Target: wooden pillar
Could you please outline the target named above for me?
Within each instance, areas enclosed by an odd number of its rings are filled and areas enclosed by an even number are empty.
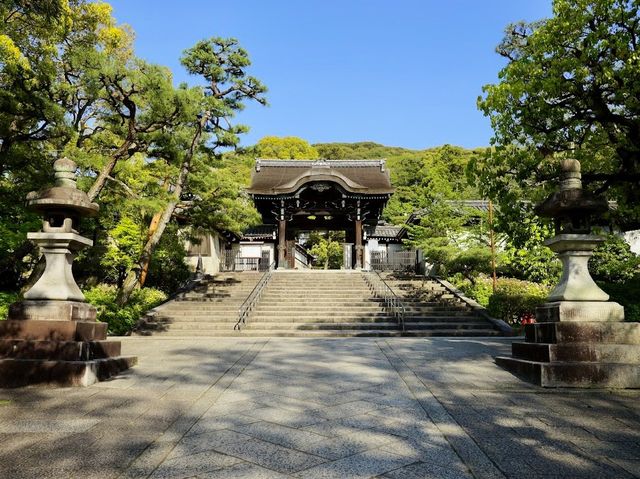
[[[355,269],[362,269],[364,265],[363,264],[364,249],[363,246],[362,223],[362,219],[355,219],[355,248],[356,258]]]
[[[278,252],[278,256],[277,269],[283,269],[286,267],[285,258],[286,245],[285,241],[286,227],[286,220],[282,219],[278,219],[278,247],[277,245]]]

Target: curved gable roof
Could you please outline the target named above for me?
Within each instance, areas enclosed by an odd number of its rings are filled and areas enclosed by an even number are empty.
[[[352,193],[371,194],[391,194],[395,190],[391,185],[389,173],[384,160],[270,160],[258,159],[253,172],[251,186],[247,189],[248,193],[255,195],[274,195],[294,193],[307,183],[320,181],[337,183],[345,190]]]

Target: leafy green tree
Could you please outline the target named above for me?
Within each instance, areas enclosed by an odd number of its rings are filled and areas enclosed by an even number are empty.
[[[530,23],[521,22],[508,26],[504,38],[496,50],[509,62],[499,74],[500,83],[483,87],[485,95],[478,100],[479,108],[490,118],[494,131],[492,145],[485,157],[472,165],[482,194],[508,206],[518,196],[535,200],[545,195],[539,190],[542,183],[557,175],[554,154],[568,154],[582,161],[584,186],[595,192],[607,192],[609,198],[618,200],[617,221],[626,229],[640,228],[640,115],[640,84],[638,80],[640,32],[639,2],[635,0],[554,0],[552,18]]]
[[[306,246],[319,264],[325,269],[340,269],[343,264],[343,255],[344,231],[330,231],[326,234],[318,233],[313,233],[310,237],[309,241]]]
[[[589,263],[589,268],[592,275],[595,279],[613,283],[624,283],[636,277],[640,278],[640,257],[631,251],[629,244],[622,237],[615,235],[608,235],[606,241],[597,247]]]
[[[239,141],[239,135],[247,131],[247,127],[243,125],[233,125],[232,120],[236,113],[243,109],[246,101],[254,101],[266,105],[264,94],[267,88],[254,77],[247,75],[246,70],[250,65],[249,55],[240,47],[236,39],[211,38],[199,42],[193,47],[185,51],[181,61],[189,73],[201,76],[207,83],[199,91],[200,95],[198,101],[193,103],[198,110],[191,121],[172,131],[168,138],[166,133],[159,145],[158,155],[164,157],[172,164],[178,166],[178,175],[167,183],[170,199],[162,211],[153,218],[149,229],[149,233],[138,262],[138,267],[130,271],[117,297],[118,304],[125,304],[148,270],[155,249],[184,196],[199,200],[202,196],[189,191],[188,178],[200,172],[205,175],[211,174],[214,167],[211,162],[222,148],[236,147]]]
[[[257,144],[257,150],[259,157],[263,158],[280,159],[315,159],[319,158],[319,154],[317,150],[306,141],[300,138],[291,136],[285,137],[267,136],[260,139]]]
[[[35,251],[24,235],[38,221],[35,216],[16,203],[16,198],[24,198],[27,192],[38,189],[51,181],[51,164],[69,145],[82,143],[84,139],[105,129],[98,126],[105,105],[101,101],[102,90],[95,84],[98,70],[86,67],[99,58],[126,59],[130,54],[131,36],[127,29],[116,25],[109,5],[101,2],[54,0],[27,2],[14,0],[1,3],[0,10],[3,20],[0,26],[0,171],[0,223],[15,231],[15,224],[19,225],[19,235],[4,236],[8,241],[0,256],[0,277],[5,278],[9,287],[20,286],[31,265]]]

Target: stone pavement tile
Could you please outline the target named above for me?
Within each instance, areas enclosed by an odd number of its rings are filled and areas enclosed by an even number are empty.
[[[293,477],[293,476],[282,474],[262,467],[254,464],[243,462],[230,467],[198,475],[196,479],[284,479]]]
[[[245,407],[241,410],[253,409],[266,406],[271,406],[294,411],[309,410],[316,410],[322,407],[314,401],[313,402],[307,399],[300,399],[284,396],[276,391],[272,392],[253,390],[249,390],[244,393],[251,393],[247,395],[249,407]],[[255,405],[251,408],[251,404]]]
[[[430,463],[419,462],[402,467],[386,473],[380,478],[391,479],[473,479],[473,476],[467,471],[457,469]]]
[[[200,474],[230,466],[242,462],[240,459],[213,451],[205,451],[199,453],[165,460],[151,475],[149,479],[177,479],[191,477]]]
[[[533,448],[530,455],[523,460],[540,474],[562,474],[586,477],[619,478],[627,478],[634,477],[612,463],[608,463],[608,458],[602,457],[587,456],[564,446],[553,447],[545,443]]]
[[[383,429],[386,418],[370,414],[358,414],[358,415],[336,418],[334,421],[349,427],[353,427],[361,429],[369,429],[376,428]]]
[[[449,468],[464,471],[468,470],[460,458],[448,443],[436,441],[418,441],[410,439],[398,439],[388,443],[381,447],[381,449],[400,455],[410,457],[419,462],[426,462]]]
[[[610,462],[614,464],[620,468],[624,469],[629,475],[628,477],[633,477],[637,478],[640,477],[640,456],[636,456],[636,458],[632,459],[608,458]]]
[[[252,439],[245,442],[229,444],[218,444],[214,445],[215,450],[234,456],[278,472],[291,474],[301,470],[309,468],[326,461],[325,459],[257,439]]]
[[[234,399],[228,394],[229,389],[221,394],[217,402],[212,405],[204,414],[205,417],[224,416],[232,414],[242,414],[246,411],[257,408],[264,407],[264,404],[252,401],[239,401]]]
[[[359,427],[345,424],[342,420],[338,419],[338,420],[320,422],[302,428],[302,430],[308,431],[328,437],[332,438],[335,437],[344,437],[356,434],[368,434],[371,430],[359,428]]]
[[[375,413],[377,412],[384,415],[382,411],[386,410],[387,406],[384,406],[366,401],[360,400],[327,407],[320,410],[319,414],[326,419],[335,419],[369,413]]]
[[[186,434],[188,436],[200,434],[225,429],[235,429],[235,428],[259,421],[259,420],[253,417],[240,414],[229,414],[224,416],[215,416],[211,417],[206,415],[201,418]]]
[[[235,431],[266,441],[285,447],[294,448],[305,451],[302,447],[313,444],[326,439],[326,437],[321,435],[272,423],[265,422],[261,421],[233,428]]]
[[[17,420],[0,423],[0,433],[45,433],[49,432],[68,433],[82,432],[90,429],[99,422],[99,419],[88,419],[79,418],[77,419],[22,420]]]
[[[346,478],[355,479],[363,479],[377,476],[414,462],[414,459],[401,456],[385,451],[378,449],[373,449],[331,462],[325,463],[300,472],[296,475],[303,479],[342,479]]]
[[[337,405],[362,400],[368,400],[373,402],[377,402],[377,400],[384,397],[382,393],[376,390],[366,389],[358,389],[347,392],[341,392],[333,394],[329,394],[318,396],[313,400],[324,405],[329,406]]]
[[[331,460],[336,460],[372,449],[377,449],[387,444],[392,443],[398,439],[394,436],[391,436],[370,431],[361,431],[346,436],[330,438],[326,438],[321,441],[311,444],[296,446],[296,449]]]
[[[294,411],[271,407],[264,407],[245,412],[248,415],[261,420],[295,428],[299,428],[326,421],[326,419],[318,415],[302,411],[294,412]]]
[[[370,411],[369,414],[385,417],[391,417],[397,420],[404,420],[417,422],[429,420],[429,417],[415,400],[412,405],[404,408],[392,406],[389,406]]]
[[[221,446],[245,442],[252,439],[252,437],[235,431],[227,430],[219,430],[196,435],[189,435],[182,438],[175,446],[167,458],[171,458],[180,457],[215,449]]]

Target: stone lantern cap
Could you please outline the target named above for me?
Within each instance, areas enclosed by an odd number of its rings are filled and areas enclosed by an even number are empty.
[[[591,218],[608,211],[608,204],[605,199],[582,189],[580,165],[578,160],[569,159],[561,161],[561,181],[560,190],[555,192],[535,208],[535,212],[541,216],[554,218],[564,226],[563,230],[567,232],[588,230],[588,223]]]
[[[98,204],[91,202],[84,191],[77,189],[75,172],[77,167],[76,163],[67,158],[63,158],[56,161],[53,166],[55,174],[55,186],[41,190],[37,192],[30,192],[27,196],[27,207],[36,211],[43,213],[55,211],[69,211],[77,213],[81,216],[96,216],[99,209]]]

